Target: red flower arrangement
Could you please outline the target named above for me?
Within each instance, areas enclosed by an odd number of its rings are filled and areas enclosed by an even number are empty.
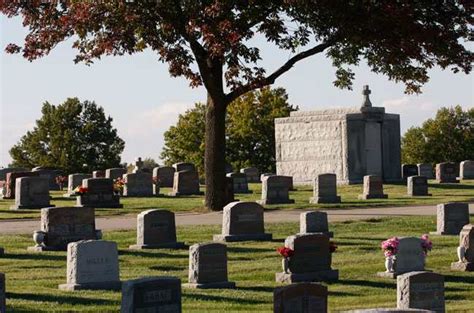
[[[280,247],[275,250],[283,257],[286,258],[288,258],[294,255],[294,250],[291,249],[286,247]]]
[[[88,192],[88,188],[82,186],[78,186],[74,191],[76,195],[83,195]]]

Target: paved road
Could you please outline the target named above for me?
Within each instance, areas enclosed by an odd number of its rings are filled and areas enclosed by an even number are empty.
[[[436,208],[433,204],[429,206],[391,207],[377,208],[337,209],[327,210],[329,222],[337,221],[358,220],[373,218],[393,216],[405,216],[436,215]],[[213,212],[209,213],[176,213],[176,225],[210,225],[221,224],[222,218],[222,212]],[[105,231],[136,229],[136,215],[126,215],[128,216],[110,217],[100,217],[96,218],[97,228]],[[34,231],[39,229],[40,225],[39,220],[4,220],[0,222],[0,234],[30,234]],[[299,214],[308,210],[301,209],[299,210],[271,210],[265,212],[265,222],[269,223],[288,222],[294,222],[299,221]],[[474,203],[470,203],[470,213],[474,215]]]

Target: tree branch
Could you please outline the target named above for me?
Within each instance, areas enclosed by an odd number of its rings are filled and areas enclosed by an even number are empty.
[[[323,52],[326,48],[330,47],[334,43],[331,41],[326,41],[310,49],[304,51],[296,55],[291,58],[284,64],[270,75],[263,79],[258,81],[249,83],[238,88],[234,90],[226,95],[227,103],[229,103],[238,97],[252,90],[264,87],[265,86],[273,84],[281,75],[288,71],[298,62],[313,55]]]

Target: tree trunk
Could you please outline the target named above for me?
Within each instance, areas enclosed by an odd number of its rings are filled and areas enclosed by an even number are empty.
[[[226,185],[225,178],[225,125],[226,105],[223,98],[215,99],[208,94],[207,100],[205,138],[205,181],[206,185],[205,200],[205,204],[208,209],[215,211],[222,210],[226,204],[225,189]]]

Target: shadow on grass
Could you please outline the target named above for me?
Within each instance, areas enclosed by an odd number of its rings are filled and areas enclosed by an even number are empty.
[[[453,183],[451,184],[428,184],[429,188],[440,189],[450,189],[454,190],[465,189],[474,189],[474,185],[470,185],[458,183]],[[442,195],[445,196],[447,195]]]
[[[204,294],[184,293],[183,297],[192,299],[196,301],[211,301],[228,302],[240,304],[263,304],[267,303],[266,301],[262,300],[258,300],[245,298],[229,297],[220,296],[214,295]]]
[[[180,267],[176,266],[168,266],[164,265],[162,266],[153,266],[149,267],[150,270],[165,271],[182,271],[187,269],[187,266]]]
[[[75,305],[73,304],[88,305],[103,305],[118,304],[118,302],[112,300],[92,298],[84,298],[73,296],[56,295],[46,294],[38,294],[6,292],[7,299],[14,299],[30,301],[47,302],[52,302],[62,304],[68,304]]]
[[[8,258],[20,260],[48,260],[52,261],[53,260],[62,261],[66,261],[66,255],[57,255],[47,254],[40,252],[37,253],[13,254],[8,253],[3,256],[2,259],[8,259]]]
[[[266,252],[273,251],[273,249],[257,248],[244,247],[228,246],[227,249],[228,252],[243,253],[247,253]],[[277,241],[280,242],[282,241]]]
[[[275,288],[274,287],[266,286],[237,286],[237,288],[235,289],[241,290],[259,292],[273,292]]]
[[[463,283],[472,284],[470,285],[474,284],[474,277],[466,276],[458,276],[450,275],[446,275],[444,276],[445,282]]]
[[[187,256],[183,255],[179,255],[166,253],[162,252],[155,252],[155,251],[150,249],[150,250],[145,251],[133,250],[119,250],[119,255],[125,256],[124,255],[132,256],[136,257],[136,256],[152,258],[173,258],[178,259],[183,258],[187,258]]]
[[[349,285],[366,287],[379,288],[392,288],[396,287],[396,283],[395,279],[392,283],[387,282],[375,281],[360,280],[352,279],[343,279],[338,281],[338,284],[345,285]]]

